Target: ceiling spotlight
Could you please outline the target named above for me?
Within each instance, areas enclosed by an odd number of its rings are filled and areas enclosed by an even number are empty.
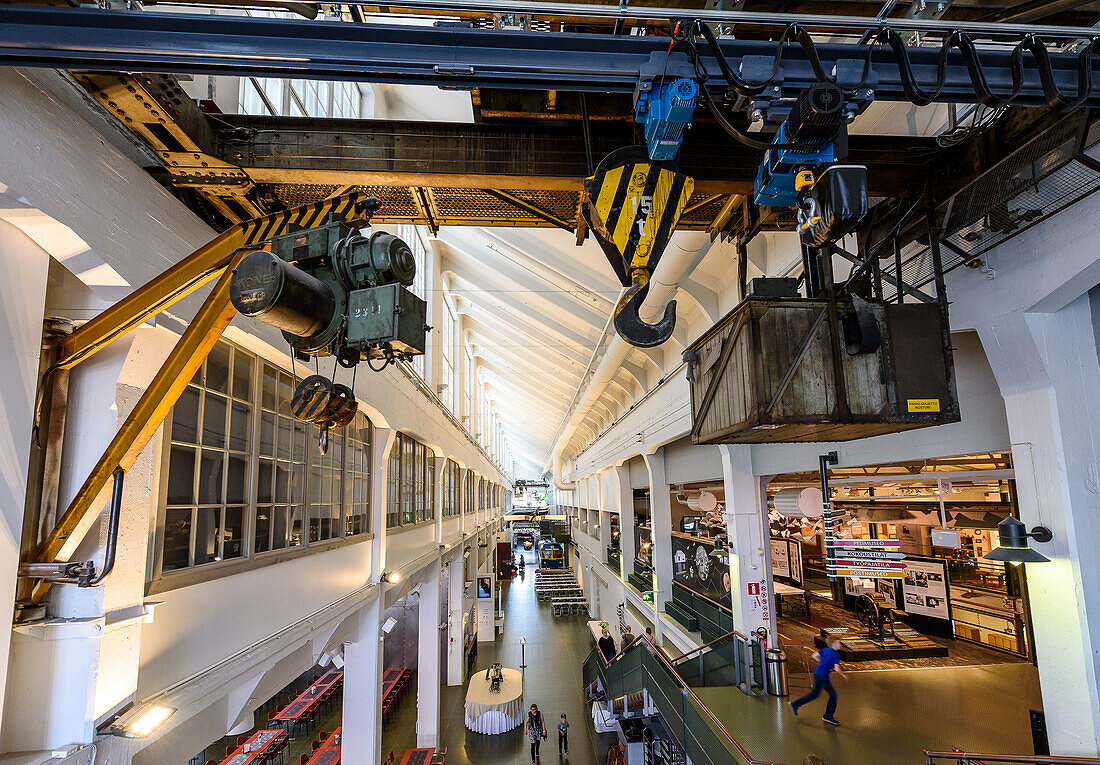
[[[1028,562],[1048,562],[1049,558],[1030,548],[1028,544],[1028,537],[1040,543],[1051,542],[1052,534],[1049,528],[1042,526],[1036,526],[1029,532],[1021,521],[1012,517],[1007,517],[998,523],[997,527],[999,546],[982,557],[986,560],[1006,562],[1016,565]]]
[[[158,728],[170,717],[175,713],[176,709],[169,706],[156,704],[152,705],[135,706],[121,716],[110,725],[107,732],[113,735],[129,738],[145,738]]]
[[[395,584],[400,581],[401,577],[400,572],[388,572],[382,574],[381,581],[392,584]]]

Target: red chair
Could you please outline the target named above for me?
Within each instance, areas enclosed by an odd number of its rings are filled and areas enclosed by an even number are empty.
[[[250,734],[242,734],[237,737],[236,741],[236,745],[239,747],[245,743],[250,737]]]
[[[227,746],[226,749],[226,756],[227,758],[231,756],[235,750],[236,747],[232,746]]]
[[[324,730],[319,731],[319,740],[323,742],[324,741],[328,738],[329,734],[330,733]]]
[[[312,751],[316,752],[320,747],[320,741],[316,739],[314,739],[311,744],[312,750]]]
[[[306,764],[310,758],[311,754],[302,754],[300,760],[300,765],[306,765]]]

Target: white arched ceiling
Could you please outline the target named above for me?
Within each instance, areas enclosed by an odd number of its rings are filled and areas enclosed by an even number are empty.
[[[442,228],[432,245],[475,362],[512,453],[530,464],[546,465],[552,449],[578,401],[587,399],[586,388],[615,334],[608,321],[622,289],[599,245],[590,239],[578,248],[574,235],[555,229]],[[703,271],[679,293],[677,331],[665,347],[629,350],[623,364],[607,380],[599,396],[587,404],[568,440],[567,457],[589,444],[659,380],[680,363],[682,350],[719,314],[719,296],[715,289],[737,265],[729,247],[721,255],[714,250]]]
[[[577,395],[578,387],[590,377],[595,349],[608,345],[600,342],[621,288],[598,244],[589,241],[579,248],[572,234],[547,229],[443,228],[433,244],[475,362],[513,454],[531,464],[543,465]],[[604,413],[618,408],[625,388],[617,382],[619,396],[600,405]],[[624,378],[637,380],[638,364],[624,372]]]

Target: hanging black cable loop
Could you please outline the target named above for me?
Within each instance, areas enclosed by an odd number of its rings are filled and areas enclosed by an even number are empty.
[[[1049,52],[1039,36],[1029,35],[1023,39],[1018,47],[1026,49],[1035,58],[1045,97],[1052,107],[1060,109],[1068,109],[1080,107],[1090,94],[1092,86],[1092,58],[1100,49],[1100,38],[1093,38],[1078,52],[1077,63],[1077,82],[1076,95],[1071,98],[1064,96],[1055,84]]]
[[[776,52],[770,74],[762,80],[752,81],[743,78],[733,70],[721,49],[716,37],[708,25],[696,20],[693,26],[693,35],[701,34],[718,63],[724,77],[738,95],[748,98],[757,96],[776,79],[781,70],[786,44],[792,37],[800,44],[812,69],[818,82],[833,82],[825,71],[812,38],[806,30],[796,24],[792,24],[785,28],[776,45]]]
[[[896,31],[884,28],[879,35],[894,52],[903,89],[910,101],[919,106],[930,104],[939,97],[945,86],[947,61],[951,48],[956,48],[962,56],[968,72],[971,83],[980,102],[987,107],[995,108],[1008,104],[1019,95],[1023,82],[1023,41],[1012,50],[1011,74],[1012,84],[1010,92],[1003,95],[994,94],[988,84],[975,47],[970,37],[955,30],[942,42],[936,66],[936,77],[932,90],[927,90],[918,83],[913,71],[908,49]]]

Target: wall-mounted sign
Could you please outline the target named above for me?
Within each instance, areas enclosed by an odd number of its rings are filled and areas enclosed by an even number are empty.
[[[909,560],[901,582],[902,596],[898,607],[907,613],[941,619],[950,619],[949,599],[947,586],[946,567],[945,562],[934,560]]]
[[[801,546],[798,541],[773,537],[770,541],[771,559],[771,569],[773,577],[784,579],[796,586],[802,586],[803,578],[801,554]]]
[[[672,537],[673,567],[673,577],[674,581],[695,592],[723,603],[729,598],[731,586],[728,560],[725,564],[711,554],[714,550],[714,543],[710,540],[674,533]]]
[[[479,576],[477,579],[477,598],[492,598],[492,577],[486,576]]]

